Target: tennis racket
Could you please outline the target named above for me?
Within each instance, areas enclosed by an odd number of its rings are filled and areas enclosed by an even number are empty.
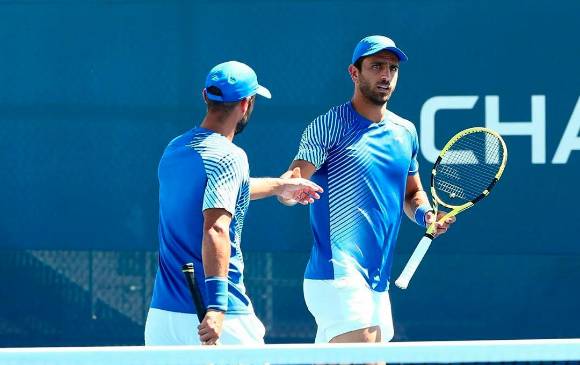
[[[496,132],[487,128],[477,127],[463,130],[455,135],[444,147],[434,165],[431,176],[431,192],[435,217],[440,205],[451,210],[438,221],[443,222],[448,218],[456,215],[471,207],[488,195],[503,173],[507,160],[507,147],[501,136]],[[428,227],[425,235],[418,244],[395,284],[402,289],[406,289],[412,277],[434,239],[435,222]]]
[[[206,314],[206,309],[203,303],[200,290],[196,283],[194,273],[194,268],[193,263],[189,263],[182,266],[182,272],[184,273],[188,286],[196,311],[197,316],[200,323],[202,322]]]

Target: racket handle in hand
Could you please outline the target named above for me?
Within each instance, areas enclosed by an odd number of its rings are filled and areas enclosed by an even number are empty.
[[[206,308],[204,307],[201,295],[199,288],[195,282],[194,269],[193,263],[189,263],[182,266],[182,272],[184,273],[188,286],[196,311],[197,316],[200,323],[202,322],[206,314]]]
[[[395,282],[396,286],[402,289],[406,289],[408,286],[410,281],[423,258],[428,250],[433,239],[433,236],[426,234],[421,240],[418,244],[409,260],[403,270],[399,277]]]

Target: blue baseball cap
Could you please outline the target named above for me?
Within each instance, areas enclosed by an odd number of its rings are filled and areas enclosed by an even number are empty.
[[[379,35],[374,35],[363,38],[357,45],[354,51],[352,59],[353,65],[359,58],[370,55],[375,54],[383,50],[386,50],[392,52],[397,55],[400,61],[406,61],[409,59],[403,51],[396,47],[394,41],[387,37]]]
[[[206,79],[205,87],[207,98],[213,101],[226,102],[235,102],[256,94],[263,96],[269,99],[271,98],[271,94],[269,90],[258,84],[257,76],[253,69],[246,64],[236,61],[229,61],[217,65],[211,69]],[[221,95],[216,95],[206,90],[212,86],[217,88],[221,91]]]

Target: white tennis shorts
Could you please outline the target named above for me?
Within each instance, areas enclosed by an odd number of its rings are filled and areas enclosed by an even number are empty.
[[[198,334],[198,329],[199,321],[196,314],[173,312],[154,308],[150,308],[148,314],[145,329],[145,345],[150,346],[173,345],[199,345],[201,344]],[[223,330],[219,340],[220,345],[240,344],[255,345],[264,344],[265,327],[255,314],[225,315]]]
[[[315,319],[318,326],[315,343],[328,343],[333,338],[339,335],[356,330],[380,325],[382,342],[388,342],[393,338],[394,334],[390,300],[387,292],[377,292],[371,289],[361,277],[351,277],[332,280],[318,280],[304,279],[304,296],[307,307]]]

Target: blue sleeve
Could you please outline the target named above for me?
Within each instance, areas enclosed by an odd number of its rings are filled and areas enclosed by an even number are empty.
[[[338,139],[340,132],[336,120],[336,116],[332,114],[327,114],[317,118],[312,122],[308,126],[303,132],[298,151],[293,160],[304,160],[312,163],[317,170],[326,160],[330,149]]]
[[[414,175],[418,173],[419,169],[419,165],[417,157],[418,157],[419,148],[419,144],[417,132],[415,127],[414,126],[411,128],[412,148],[412,156],[410,165],[408,173],[408,175]]]
[[[216,157],[210,157],[205,162],[205,166],[207,178],[207,183],[204,195],[203,210],[214,208],[222,208],[234,216],[239,191],[243,181],[244,175],[244,165],[247,169],[247,163],[244,157],[239,154],[229,154]]]

